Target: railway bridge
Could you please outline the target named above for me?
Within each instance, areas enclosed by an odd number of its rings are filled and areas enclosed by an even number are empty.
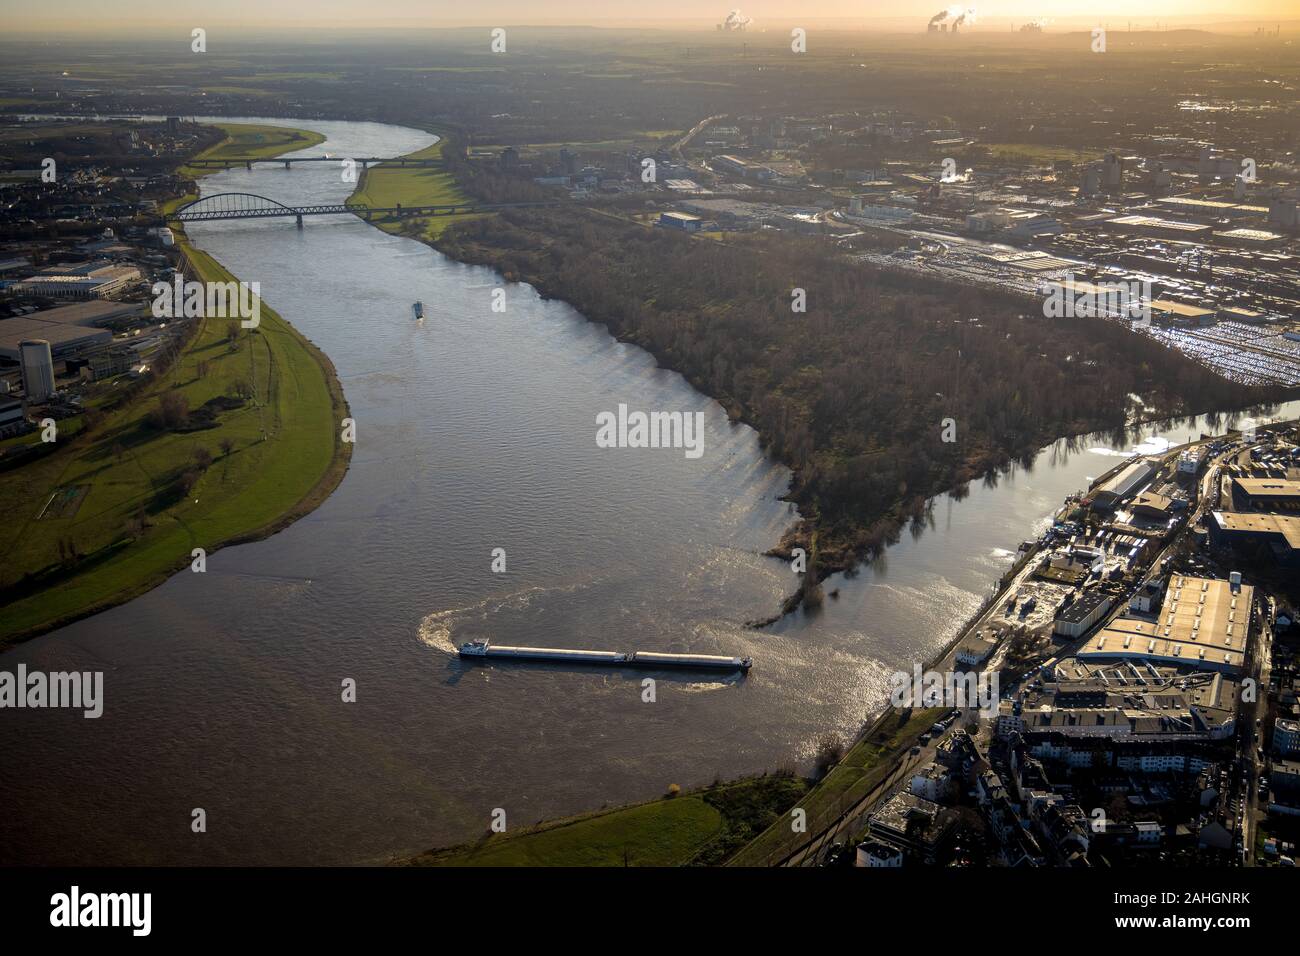
[[[349,160],[365,169],[372,164],[385,163],[400,167],[430,167],[443,165],[443,161],[438,158],[418,159],[405,157],[352,157],[318,156],[286,157],[238,157],[195,159],[188,161],[185,165],[195,168],[212,169],[227,169],[239,166],[251,169],[254,163],[278,163],[289,169],[294,163],[331,163],[340,164]]]
[[[405,218],[494,211],[502,209],[563,204],[566,200],[552,200],[490,204],[473,201],[441,204],[385,207],[376,207],[354,203],[315,204],[300,206],[291,206],[257,194],[233,192],[215,194],[184,204],[165,216],[166,220],[181,223],[244,219],[293,217],[299,229],[303,227],[303,217],[309,216],[353,214],[369,221],[374,219]]]

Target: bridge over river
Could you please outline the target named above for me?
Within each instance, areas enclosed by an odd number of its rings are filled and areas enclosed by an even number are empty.
[[[188,161],[184,164],[193,168],[226,169],[241,166],[251,170],[253,163],[281,163],[286,169],[295,163],[319,163],[324,162],[341,164],[350,160],[364,169],[373,164],[386,163],[401,167],[430,167],[443,165],[443,160],[439,158],[420,159],[405,157],[344,157],[327,155],[321,156],[287,157],[239,157],[196,159]]]
[[[293,217],[301,229],[304,216],[354,214],[369,221],[375,218],[404,218],[494,211],[502,209],[559,205],[569,201],[563,199],[504,203],[485,203],[470,201],[460,203],[383,207],[375,207],[362,204],[342,203],[290,206],[257,194],[234,192],[216,194],[201,198],[179,207],[166,216],[167,220],[181,223],[223,220],[282,217]]]

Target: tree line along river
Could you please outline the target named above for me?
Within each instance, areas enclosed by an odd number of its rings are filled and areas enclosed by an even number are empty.
[[[321,508],[269,539],[211,554],[206,574],[180,573],[143,597],[1,653],[0,669],[103,670],[104,716],[90,721],[73,711],[11,710],[0,721],[1,863],[322,864],[377,862],[478,836],[498,806],[518,826],[782,765],[806,768],[826,732],[849,736],[887,700],[889,674],[925,660],[948,641],[1010,563],[1018,542],[1038,531],[1063,498],[1142,440],[1155,449],[1211,427],[1205,420],[1146,427],[1131,435],[1059,441],[993,485],[974,484],[965,499],[937,498],[930,528],[904,538],[873,566],[825,582],[840,593],[814,615],[796,614],[758,632],[743,623],[770,615],[797,583],[786,563],[762,556],[796,517],[782,500],[789,472],[764,457],[752,429],[729,423],[721,407],[566,305],[350,217],[318,217],[298,231],[290,218],[192,224],[190,238],[242,280],[260,282],[263,298],[333,360],[356,422],[357,442],[348,476]],[[486,637],[507,644],[715,653],[753,657],[749,676],[658,675],[657,701],[643,703],[639,672],[464,664],[453,653],[460,641]],[[354,188],[331,163],[229,170],[204,178],[202,192],[253,192],[289,205],[344,201]],[[596,416],[628,407],[704,414],[704,452],[597,447]],[[313,128],[327,139],[308,154],[396,156],[428,146],[430,133],[374,123],[242,118],[236,121]],[[190,831],[192,809],[207,811],[207,833]],[[356,703],[342,702],[341,681],[356,680]],[[505,549],[506,573],[492,572],[493,548]],[[505,288],[506,311],[492,311],[495,288]],[[424,302],[425,320],[412,321],[413,301]]]

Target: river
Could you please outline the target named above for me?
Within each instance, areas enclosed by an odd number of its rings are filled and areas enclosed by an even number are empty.
[[[0,669],[103,670],[104,716],[92,721],[73,711],[0,711],[0,863],[307,864],[374,863],[478,836],[501,807],[510,826],[660,795],[672,782],[686,787],[780,766],[806,768],[824,733],[850,735],[885,702],[888,673],[930,657],[980,603],[1022,539],[1034,534],[1062,500],[1138,442],[1182,441],[1207,426],[1202,420],[1141,429],[1131,435],[1058,442],[993,484],[975,484],[963,500],[936,499],[931,527],[903,539],[872,567],[826,583],[840,592],[815,617],[800,613],[758,632],[743,623],[772,614],[797,581],[784,562],[762,556],[796,517],[780,498],[790,475],[763,455],[753,430],[729,423],[721,407],[569,307],[349,217],[318,217],[297,231],[290,219],[195,224],[189,233],[334,360],[358,427],[355,455],[341,487],[315,512],[268,540],[215,552],[204,575],[182,572],[141,598],[0,654]],[[748,678],[660,674],[654,702],[643,701],[642,673],[460,663],[453,646],[476,636],[511,644],[745,654],[756,661]],[[706,453],[696,461],[673,449],[600,449],[595,442],[597,412],[629,408],[703,412]],[[204,179],[202,192],[249,191],[289,204],[343,201],[353,188],[330,163],[226,171]],[[428,145],[430,134],[381,124],[249,119],[318,129],[328,140],[307,154],[399,155]],[[506,550],[506,573],[492,572],[493,548]],[[191,831],[193,809],[206,811],[207,832]],[[356,702],[342,702],[341,682],[356,680]],[[506,312],[491,310],[496,287],[506,288]],[[426,320],[412,322],[411,302],[424,301]]]

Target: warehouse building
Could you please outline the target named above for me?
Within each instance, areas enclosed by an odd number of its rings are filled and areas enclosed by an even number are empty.
[[[19,360],[22,342],[33,338],[47,341],[54,360],[60,360],[87,348],[112,342],[113,331],[76,324],[45,321],[39,317],[45,313],[37,313],[29,316],[0,320],[0,358],[15,362]]]
[[[1160,237],[1189,240],[1198,239],[1205,240],[1209,238],[1213,228],[1209,225],[1138,215],[1127,215],[1106,220],[1107,227],[1113,231]]]
[[[1237,228],[1214,233],[1212,238],[1221,243],[1233,245],[1244,248],[1261,249],[1276,247],[1287,241],[1287,237],[1282,234],[1265,230],[1245,228]]]
[[[658,222],[659,226],[687,232],[699,232],[704,220],[697,216],[682,212],[666,211],[661,213]]]
[[[1084,634],[1109,611],[1113,604],[1113,596],[1095,591],[1086,592],[1058,613],[1054,626],[1054,634],[1076,638]]]
[[[1235,321],[1250,324],[1271,324],[1285,321],[1285,317],[1277,313],[1258,310],[1236,305],[1219,306],[1218,313],[1218,319],[1226,321]]]
[[[59,299],[84,299],[107,298],[122,292],[141,280],[143,276],[138,268],[100,261],[73,266],[53,266],[13,283],[9,289],[17,294],[40,296]]]
[[[1232,479],[1233,500],[1240,505],[1244,504],[1255,509],[1295,512],[1300,511],[1300,481],[1288,479],[1270,478],[1250,478],[1240,477]]]
[[[773,170],[766,166],[749,161],[733,155],[720,155],[712,158],[709,163],[715,170],[749,179],[768,180],[775,178],[776,174]]]
[[[973,233],[1004,232],[1013,237],[1026,239],[1041,235],[1055,235],[1062,232],[1062,226],[1055,218],[1036,210],[1027,210],[1005,207],[1000,207],[995,209],[969,214],[966,219],[966,228]]]
[[[1249,548],[1261,545],[1271,550],[1275,560],[1283,567],[1300,567],[1300,516],[1245,512],[1216,512],[1210,514],[1208,524],[1210,542],[1216,546]]]
[[[1171,579],[1164,603],[1155,622],[1122,615],[1103,628],[1078,651],[1077,656],[1084,660],[1126,659],[1181,665],[1192,669],[1236,673],[1243,665],[1247,646],[1254,588],[1226,581],[1176,575]]]
[[[1193,218],[1198,218],[1212,221],[1225,219],[1232,220],[1266,217],[1269,211],[1268,207],[1249,205],[1231,202],[1198,199],[1187,197],[1161,197],[1154,201],[1165,211]]]
[[[89,300],[43,310],[26,316],[30,320],[59,325],[76,325],[90,327],[104,327],[115,321],[133,317],[143,312],[145,307],[142,302],[123,302],[96,300]]]
[[[1216,319],[1216,310],[1165,299],[1159,299],[1150,302],[1151,318],[1168,323],[1185,326],[1200,326],[1213,324]]]
[[[1149,482],[1156,471],[1156,465],[1146,459],[1139,459],[1125,466],[1093,490],[1090,497],[1093,507],[1103,509],[1113,509],[1119,502],[1132,496]]]

